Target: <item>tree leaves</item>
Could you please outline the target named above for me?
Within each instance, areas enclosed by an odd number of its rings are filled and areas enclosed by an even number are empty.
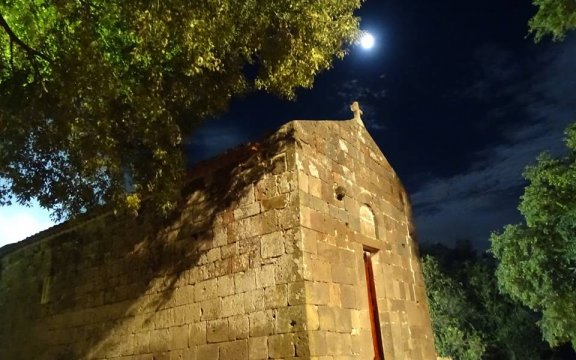
[[[7,186],[0,187],[0,203],[14,199],[23,204],[37,197],[42,206],[53,209],[56,217],[69,217],[105,203],[137,210],[141,202],[134,199],[150,199],[162,213],[173,208],[178,197],[185,164],[180,144],[200,122],[225,111],[231,98],[258,89],[293,99],[296,87],[311,87],[316,74],[331,67],[334,57],[342,57],[358,33],[358,19],[352,14],[361,4],[360,0],[321,1],[287,0],[271,1],[249,0],[238,3],[230,0],[140,2],[76,1],[64,2],[55,0],[29,1],[12,0],[0,4],[0,12],[11,30],[28,46],[46,57],[32,56],[25,48],[12,46],[6,30],[0,32],[0,125],[3,135],[0,141],[0,177]],[[248,64],[258,70],[255,78],[248,77],[245,69]]]
[[[462,285],[445,275],[441,269],[437,259],[431,256],[425,256],[422,262],[434,333],[436,346],[439,355],[452,357],[464,360],[470,360],[481,359],[486,350],[486,345],[481,333],[470,323],[470,318],[475,316],[474,312],[467,302],[465,292]]]
[[[543,311],[543,318],[540,324],[546,339],[553,345],[569,342],[576,348],[576,303],[573,298],[576,291],[576,264],[576,146],[576,124],[572,124],[566,131],[568,151],[563,157],[554,158],[547,154],[540,155],[536,164],[526,169],[525,176],[529,183],[525,190],[519,208],[525,219],[525,224],[507,225],[501,233],[496,233],[491,236],[492,245],[491,250],[499,261],[497,273],[499,283],[506,292],[533,309]]]
[[[513,301],[506,295],[500,293],[494,273],[495,267],[493,260],[485,256],[478,256],[473,252],[468,243],[461,242],[455,250],[439,246],[422,250],[428,253],[423,259],[423,270],[438,354],[462,360],[489,359],[535,359],[552,358],[552,353],[541,340],[541,335],[536,325],[538,314]]]
[[[567,32],[576,28],[576,1],[572,0],[533,0],[532,4],[538,7],[538,12],[529,20],[529,32],[534,35],[536,43],[540,41],[546,36],[550,35],[554,41],[558,41],[563,40]]]

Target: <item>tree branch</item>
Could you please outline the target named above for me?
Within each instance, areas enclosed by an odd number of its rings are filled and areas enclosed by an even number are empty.
[[[19,46],[23,49],[28,53],[32,55],[36,56],[46,61],[51,62],[51,61],[47,56],[40,52],[32,48],[21,40],[13,31],[8,24],[0,12],[0,26],[5,30],[9,37],[11,41]]]

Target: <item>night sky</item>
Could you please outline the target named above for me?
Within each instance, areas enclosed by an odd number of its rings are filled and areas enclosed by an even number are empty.
[[[451,0],[367,0],[358,14],[362,19],[361,28],[372,33],[376,39],[376,46],[370,51],[354,46],[345,59],[334,64],[334,68],[319,75],[312,90],[300,89],[296,102],[290,102],[260,92],[234,101],[228,113],[219,118],[208,121],[187,144],[190,163],[209,157],[238,144],[256,140],[293,119],[350,119],[349,103],[357,99],[364,111],[363,119],[368,129],[406,186],[412,200],[420,243],[441,242],[449,246],[460,240],[470,240],[480,249],[487,249],[490,232],[522,219],[516,208],[525,183],[521,174],[526,165],[532,163],[540,152],[547,150],[557,154],[563,150],[563,130],[569,122],[576,120],[576,72],[573,67],[576,56],[576,33],[560,43],[546,41],[537,45],[527,35],[527,22],[536,10],[529,0],[502,1],[490,0],[472,2]],[[0,245],[21,239],[51,225],[47,213],[36,206],[29,208],[13,206],[0,209]]]
[[[188,144],[191,161],[208,157],[240,143],[257,139],[293,119],[350,119],[349,103],[357,99],[364,111],[363,119],[368,129],[404,183],[412,199],[419,241],[423,243],[441,242],[451,246],[456,240],[470,240],[480,249],[488,248],[489,233],[508,223],[522,221],[516,208],[525,183],[521,175],[523,168],[545,149],[558,154],[563,148],[563,130],[569,122],[576,120],[576,75],[573,64],[576,57],[576,36],[570,36],[562,43],[543,42],[537,45],[527,35],[527,22],[536,10],[530,0],[466,2],[453,0],[429,1],[367,0],[358,14],[362,19],[361,28],[372,33],[376,39],[376,46],[369,51],[355,46],[345,60],[334,63],[334,68],[318,76],[313,90],[299,90],[296,102],[285,101],[270,95],[258,93],[234,101],[228,114],[206,123]]]

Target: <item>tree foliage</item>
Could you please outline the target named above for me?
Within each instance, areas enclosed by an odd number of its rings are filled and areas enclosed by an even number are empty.
[[[456,359],[467,360],[480,359],[486,350],[486,345],[480,333],[470,323],[469,318],[477,316],[468,305],[463,287],[444,273],[441,269],[437,259],[431,256],[424,256],[423,261],[423,271],[425,279],[430,311],[435,339],[436,349],[439,355],[452,357]]]
[[[525,224],[507,225],[502,232],[491,236],[492,251],[499,262],[497,273],[499,282],[503,289],[513,297],[535,310],[541,311],[543,315],[540,326],[546,339],[553,345],[570,341],[576,349],[576,303],[574,295],[576,291],[576,124],[572,124],[566,131],[567,154],[556,158],[546,154],[541,155],[535,165],[527,168],[524,174],[529,183],[522,197],[519,209],[525,219]]]
[[[529,30],[535,37],[537,43],[544,37],[548,35],[552,36],[553,40],[562,40],[565,36],[567,32],[576,28],[576,0],[532,0],[533,4],[538,7],[538,12],[529,20]]]
[[[465,242],[455,249],[451,249],[441,246],[426,250],[429,254],[423,258],[423,268],[437,350],[440,355],[462,360],[495,359],[552,359],[554,355],[541,339],[541,335],[537,326],[538,314],[513,301],[507,296],[500,293],[494,272],[495,266],[493,259],[477,255]]]
[[[232,97],[254,90],[265,90],[291,99],[297,87],[311,87],[316,74],[330,67],[334,58],[341,58],[358,34],[358,19],[353,14],[363,0],[274,0],[213,0],[115,1],[93,0],[62,1],[54,0],[5,0],[0,3],[0,194],[0,204],[27,203],[35,197],[43,207],[54,209],[56,216],[70,216],[102,203],[125,204],[136,210],[143,198],[151,198],[160,210],[166,211],[173,207],[184,171],[182,140],[193,131],[199,122],[223,111]]]

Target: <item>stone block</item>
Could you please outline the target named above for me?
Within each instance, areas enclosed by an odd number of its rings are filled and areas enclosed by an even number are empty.
[[[306,300],[308,304],[324,305],[328,305],[330,301],[330,297],[329,284],[322,282],[306,282],[305,284],[307,300]]]
[[[282,256],[274,263],[275,269],[274,268],[275,278],[275,282],[278,284],[293,282],[303,279],[298,265],[299,260],[291,257],[286,256]]]
[[[307,330],[313,331],[319,329],[319,318],[317,308],[317,306],[313,305],[305,305],[306,322],[305,326]]]
[[[288,305],[288,284],[281,284],[279,285],[272,286],[264,289],[264,305],[266,309],[270,309],[275,308],[284,307]]]
[[[318,178],[320,178],[320,176],[316,162],[316,160],[313,160],[314,154],[309,154],[306,158],[307,166],[304,170],[313,177]]]
[[[245,272],[236,274],[235,277],[235,288],[237,293],[240,293],[256,289],[256,278],[254,269],[250,269]]]
[[[183,326],[175,327],[170,329],[171,337],[170,349],[184,349],[188,347],[188,343],[189,329],[187,325]]]
[[[300,247],[303,252],[314,254],[317,254],[317,247],[318,241],[317,232],[313,230],[306,228],[301,228],[302,238],[301,246]]]
[[[249,334],[249,320],[248,315],[239,315],[233,316],[228,318],[229,334],[231,340],[244,339],[248,338]]]
[[[150,351],[150,332],[146,331],[147,332],[138,332],[134,334],[134,343],[133,341],[135,351],[137,351],[140,353],[149,353]]]
[[[326,306],[318,306],[318,316],[319,320],[320,330],[331,331],[335,331],[336,329],[334,310],[332,307]]]
[[[300,305],[305,303],[306,297],[304,281],[298,281],[300,282],[288,283],[288,305]]]
[[[244,308],[246,313],[249,313],[262,310],[264,309],[264,289],[257,289],[255,290],[243,293],[244,301]]]
[[[189,325],[189,337],[188,341],[190,346],[202,345],[207,343],[207,322],[200,322],[194,323]]]
[[[322,193],[322,180],[313,176],[310,176],[308,180],[308,186],[309,194],[317,198],[323,198]]]
[[[198,262],[199,264],[204,263],[211,263],[217,261],[221,259],[221,251],[220,247],[217,247],[210,249],[203,254],[201,256]]]
[[[248,340],[238,340],[236,341],[224,343],[220,345],[220,359],[233,360],[246,360],[248,357]]]
[[[226,243],[220,247],[221,251],[221,255],[222,259],[227,259],[234,256],[238,254],[238,250],[237,243],[228,244]]]
[[[275,333],[291,333],[305,330],[307,321],[306,314],[306,307],[303,305],[299,305],[295,306],[289,306],[276,309],[276,326]]]
[[[260,200],[270,198],[278,195],[278,190],[275,178],[274,176],[264,176],[256,183],[255,194],[255,199]]]
[[[310,331],[308,334],[309,339],[309,343],[310,355],[315,356],[324,356],[328,354],[328,347],[326,339],[326,331]]]
[[[294,334],[281,334],[279,335],[268,336],[268,340],[269,358],[276,359],[291,357],[295,356]]]
[[[259,268],[255,269],[256,279],[256,288],[262,288],[271,286],[275,284],[274,269],[274,265],[264,265]]]
[[[287,164],[286,157],[287,159],[286,153],[282,153],[275,156],[271,159],[271,172],[274,174],[280,174],[286,171],[287,171]]]
[[[356,299],[357,296],[362,296],[365,292],[361,286],[356,287],[351,285],[343,285],[339,288],[341,289],[340,294],[340,298],[342,307],[345,308],[353,309],[357,308],[357,304]],[[357,290],[362,289],[359,291]]]
[[[197,352],[196,352],[198,360],[202,359],[203,360],[220,360],[219,353],[219,344],[207,344],[205,345],[201,345],[197,347]]]
[[[230,275],[224,275],[226,276],[219,277],[217,280],[217,293],[219,297],[221,297],[234,294],[235,292],[234,280],[234,276]]]
[[[352,340],[351,335],[348,333],[326,332],[326,341],[328,345],[329,343],[328,350],[328,355],[347,355],[351,353],[352,349]]]
[[[298,187],[302,192],[307,193],[309,192],[309,176],[306,174],[302,172],[298,172]]]
[[[235,295],[230,295],[222,298],[221,301],[222,306],[221,317],[228,317],[234,315],[242,314],[245,312],[244,303],[244,294],[233,294]]]
[[[312,229],[312,227],[311,214],[313,210],[309,207],[302,205],[301,205],[299,211],[300,209],[300,222],[302,226],[307,228]]]
[[[174,290],[173,297],[173,304],[174,306],[178,306],[188,304],[193,302],[194,301],[194,297],[195,287],[191,285],[185,285],[187,286],[180,287]]]
[[[272,310],[268,310],[264,311],[260,311],[249,314],[249,331],[250,337],[266,336],[274,333],[275,315],[276,316]]]
[[[215,299],[209,300],[201,302],[200,304],[201,320],[212,320],[220,318],[221,308],[221,302],[219,298]]]
[[[337,307],[341,307],[341,285],[336,283],[330,283],[329,285],[330,299],[328,305],[330,306]]]
[[[331,269],[332,281],[336,282],[334,283],[353,285],[355,281],[356,276],[355,271],[351,268],[347,266],[341,265],[343,266],[332,266]]]
[[[303,257],[303,276],[305,280],[319,281],[324,282],[332,282],[331,271],[331,264],[323,259],[318,259],[318,257],[304,252]]]
[[[264,360],[269,358],[268,353],[268,337],[263,336],[261,337],[252,337],[248,339],[248,360]]]
[[[164,328],[160,329],[151,331],[150,336],[150,351],[155,353],[156,352],[162,352],[170,350],[171,336],[169,329]]]
[[[352,325],[351,310],[347,309],[337,308],[333,308],[334,312],[335,320],[335,330],[342,333],[350,333],[352,329]]]
[[[213,234],[213,238],[214,246],[215,246],[219,247],[227,244],[227,240],[228,238],[225,227],[219,227],[214,229]]]
[[[206,334],[208,343],[214,343],[228,341],[229,337],[229,328],[227,319],[219,319],[217,320],[208,321],[206,325],[207,330]]]
[[[278,230],[279,228],[278,220],[277,218],[276,211],[266,211],[260,215],[257,219],[259,225],[258,230],[254,235],[264,235]]]
[[[275,212],[277,219],[278,228],[284,230],[291,229],[299,225],[300,220],[298,211],[296,209],[287,207],[283,209],[277,210]]]
[[[172,351],[170,360],[200,360],[197,357],[196,348],[191,348],[193,349],[185,349],[178,353],[174,354],[174,359],[172,357]],[[140,360],[144,360],[142,359],[137,359]]]
[[[340,254],[340,250],[337,246],[323,242],[319,242],[317,246],[318,253],[318,257],[333,264],[346,264],[341,262]]]
[[[200,303],[193,303],[195,304],[190,304],[179,307],[178,313],[179,312],[183,317],[184,324],[185,323],[192,323],[196,322],[200,320],[202,315],[202,311]]]
[[[234,217],[236,220],[240,220],[249,217],[253,216],[260,213],[261,212],[261,208],[260,203],[256,202],[255,202],[248,205],[244,206],[234,210]]]
[[[325,234],[329,234],[333,233],[334,226],[330,220],[332,220],[326,213],[315,210],[310,210],[310,228],[317,231]]]
[[[218,294],[217,287],[217,279],[208,279],[210,280],[203,281],[195,285],[195,301],[198,302],[209,299],[217,298]]]
[[[295,190],[296,188],[296,176],[295,172],[286,172],[282,174],[280,174],[277,178],[278,190],[281,194],[290,192]]]
[[[255,202],[255,195],[254,186],[250,184],[243,189],[242,194],[242,195],[238,201],[238,205],[242,207],[251,204]]]
[[[268,234],[264,235],[260,238],[261,254],[262,258],[264,259],[268,258],[281,256],[284,252],[284,243],[282,233],[278,232]]]
[[[289,205],[290,195],[289,193],[284,193],[284,194],[261,200],[262,211],[265,211],[277,209],[282,209]]]

